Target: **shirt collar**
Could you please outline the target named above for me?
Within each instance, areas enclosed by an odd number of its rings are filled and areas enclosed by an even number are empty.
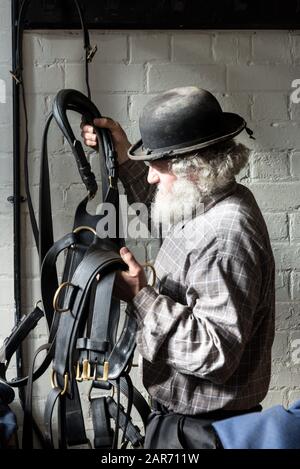
[[[236,191],[237,187],[237,182],[234,180],[228,185],[224,189],[219,191],[216,193],[206,197],[202,202],[203,204],[203,211],[205,212],[209,211],[212,207],[222,200]]]

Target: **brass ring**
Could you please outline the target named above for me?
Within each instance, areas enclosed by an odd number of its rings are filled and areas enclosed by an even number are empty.
[[[97,233],[95,229],[89,226],[80,226],[76,228],[73,231],[73,233],[77,233],[84,230],[92,232],[96,237]]]
[[[154,287],[156,283],[156,272],[154,267],[151,263],[147,262],[141,265],[144,267],[149,267],[151,269],[153,277],[152,282],[151,287]]]
[[[56,372],[53,368],[51,375],[51,384],[52,388],[58,387],[56,377]],[[64,388],[61,390],[60,395],[64,395],[66,393],[68,384],[68,373],[65,373],[64,376]]]
[[[65,312],[69,310],[69,308],[68,308],[62,309],[64,308],[59,308],[58,304],[58,300],[60,293],[64,287],[70,286],[74,287],[74,285],[70,282],[63,282],[57,289],[54,295],[53,300],[53,307],[54,311],[61,313]]]

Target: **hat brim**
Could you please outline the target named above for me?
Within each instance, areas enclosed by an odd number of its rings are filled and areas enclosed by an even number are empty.
[[[240,133],[246,127],[246,123],[242,117],[234,113],[223,112],[222,117],[223,121],[220,126],[221,130],[216,133],[201,139],[190,142],[186,142],[182,145],[175,145],[171,147],[160,148],[153,150],[144,148],[143,141],[140,140],[130,147],[127,154],[130,159],[138,161],[149,161],[164,158],[172,158],[178,156],[178,157],[192,151],[208,147],[217,143],[231,139]]]

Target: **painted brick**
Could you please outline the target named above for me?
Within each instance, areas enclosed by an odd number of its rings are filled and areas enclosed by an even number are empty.
[[[11,63],[12,52],[11,51],[11,36],[10,31],[4,31],[3,33],[1,29],[0,31],[0,63]],[[1,14],[1,9],[0,12]]]
[[[1,247],[0,250],[0,257],[1,261],[0,266],[0,278],[3,277],[1,278],[7,277],[12,279],[13,275],[13,246],[7,246],[5,247]]]
[[[26,262],[23,262],[23,274],[25,273],[26,278],[28,279],[39,278],[40,272],[39,258],[38,255],[36,247],[35,246],[31,248],[27,248],[25,252],[24,261],[26,258]]]
[[[300,299],[300,273],[299,271],[297,272],[292,272],[291,275],[291,292],[292,300],[297,301],[299,301]]]
[[[12,100],[10,96],[6,96],[5,99],[6,102],[0,102],[0,126],[5,124],[12,125],[12,111],[11,113],[12,105]],[[0,147],[1,149],[1,145]]]
[[[251,178],[255,179],[259,179],[276,180],[283,178],[287,178],[289,175],[289,168],[288,161],[289,163],[287,152],[253,152],[250,160],[251,174]]]
[[[253,63],[272,63],[270,64],[278,63],[291,63],[291,51],[289,37],[286,33],[277,31],[273,33],[268,31],[266,32],[260,31],[253,34]]]
[[[295,374],[294,367],[290,366],[291,367],[285,366],[282,362],[276,363],[273,362],[272,367],[272,373],[270,385],[271,390],[283,389],[287,389],[294,386],[297,382],[297,377]]]
[[[286,391],[282,390],[283,391],[270,390],[264,400],[262,402],[263,409],[266,409],[276,405],[283,405],[283,404],[286,400]]]
[[[122,122],[127,123],[128,119],[128,96],[124,94],[115,94],[93,93],[93,102],[96,104],[102,115],[110,117],[118,122]]]
[[[8,215],[4,215],[0,214],[0,225],[1,227],[5,227],[5,229],[2,229],[1,233],[0,242],[0,247],[4,246],[8,246],[11,245],[12,241],[13,231],[13,217]]]
[[[41,297],[40,286],[40,279],[38,278],[23,278],[22,281],[23,288],[22,291],[22,303],[24,310],[29,309],[31,309],[35,304]]]
[[[85,75],[84,72],[83,68],[81,64],[68,64],[70,63],[66,64],[64,68],[65,74],[65,86],[66,88],[70,88],[78,90],[84,93],[86,93]],[[90,72],[91,76],[94,73],[95,65],[93,62],[90,68]],[[94,86],[92,89],[94,93]]]
[[[251,94],[249,93],[221,93],[215,92],[214,95],[219,102],[221,106],[223,111],[236,113],[240,115],[248,122],[251,118],[250,114],[250,110]]]
[[[295,242],[300,242],[300,214],[298,213],[293,213],[295,214],[290,214],[290,232],[291,240]]]
[[[0,153],[0,164],[1,168],[0,177],[0,185],[9,185],[13,183],[13,159],[12,154],[9,153],[3,154]]]
[[[263,215],[266,222],[271,240],[283,240],[287,239],[288,235],[288,219],[286,214],[278,213],[264,213]]]
[[[186,64],[154,64],[149,67],[148,82],[148,90],[152,92],[162,91],[171,88],[182,86],[195,85],[212,91],[216,90],[221,91],[225,89],[225,66],[219,65],[207,65],[201,66]]]
[[[294,60],[296,64],[300,64],[300,35],[299,33],[297,34],[293,34],[292,37],[293,48],[294,56]]]
[[[287,330],[289,331],[293,329],[300,329],[300,303],[298,302],[292,303],[294,302],[285,302],[277,301],[276,306],[276,330]]]
[[[249,188],[254,194],[256,198],[258,203],[263,211],[276,211],[274,212],[297,209],[300,203],[299,200],[300,183],[296,182],[282,183],[253,183],[249,184]]]
[[[4,81],[5,85],[6,97],[7,98],[12,96],[12,80],[13,80],[11,75],[10,72],[11,67],[6,64],[0,64],[0,79]],[[2,104],[3,98],[1,95],[1,100],[0,107]],[[5,102],[7,99],[4,100],[4,101]]]
[[[10,185],[6,187],[0,187],[0,202],[1,200],[0,207],[0,214],[6,216],[12,216],[13,209],[13,205],[9,202],[8,203],[7,198],[11,196],[13,192],[13,190],[12,185]]]
[[[40,151],[42,147],[42,138],[47,116],[47,109],[44,95],[38,95],[30,93],[26,93],[26,103],[28,118],[29,149],[30,152],[35,151]],[[49,134],[49,140],[51,139],[51,131]],[[22,120],[23,126],[25,126],[24,120]]]
[[[11,306],[13,303],[13,283],[12,278],[0,277],[0,306]]]
[[[298,103],[294,103],[290,101],[289,106],[290,117],[292,121],[296,121],[299,122],[300,120],[300,104]]]
[[[51,169],[50,171],[52,180],[58,185],[68,187],[72,183],[80,183],[82,182],[77,166],[74,155],[69,152],[63,155],[59,158],[52,159],[51,164]]]
[[[130,63],[142,63],[155,61],[168,61],[170,57],[169,37],[166,33],[149,34],[137,33],[131,35],[130,40]]]
[[[238,63],[242,64],[245,63],[249,63],[251,59],[252,55],[252,35],[248,33],[244,32],[241,34],[237,34],[238,40]]]
[[[273,251],[275,259],[277,269],[300,269],[300,244],[291,245],[284,243],[273,243]]]
[[[96,91],[139,91],[143,91],[144,87],[144,70],[142,65],[138,64],[131,64],[127,65],[123,64],[106,64],[105,67],[94,68],[93,73],[91,73],[91,88]]]
[[[290,283],[289,273],[287,272],[276,272],[275,280],[276,300],[276,301],[285,302],[290,301],[289,285]]]
[[[297,390],[289,391],[287,399],[287,406],[289,406],[293,404],[294,402],[299,400],[299,390],[300,392],[299,386]]]
[[[228,64],[233,63],[237,63],[238,59],[238,37],[234,35],[229,32],[228,33],[219,33],[214,37],[213,42],[212,49],[214,58],[217,63],[223,63]]]
[[[11,305],[7,306],[2,306],[1,309],[1,318],[0,339],[0,347],[1,347],[6,337],[8,337],[14,325],[14,313],[13,309]],[[9,368],[13,367],[14,363],[12,358],[11,366]]]
[[[47,33],[29,32],[25,32],[23,41],[24,47],[24,55],[27,59],[26,66],[29,66],[34,63],[43,64],[52,64],[58,62],[62,62],[66,61],[71,62],[78,62],[83,61],[85,53],[83,44],[83,40],[79,32],[62,32],[52,31]]]
[[[298,179],[300,179],[300,151],[294,151],[291,155],[291,174]]]
[[[264,92],[253,95],[253,105],[252,109],[253,115],[253,120],[257,121],[266,120],[271,121],[282,120],[288,120],[288,105],[289,101],[288,97],[285,92],[281,92],[275,93],[274,92],[268,93]]]
[[[252,122],[248,122],[248,126],[254,131],[255,140],[250,140],[247,136],[245,132],[242,134],[245,141],[254,149],[258,151],[264,150],[269,151],[270,149],[283,150],[298,148],[299,144],[299,135],[300,127],[299,123],[289,121],[283,122],[266,123],[266,121],[258,122],[254,121]]]
[[[138,95],[134,95],[130,96],[129,107],[129,116],[132,121],[138,121],[142,110],[145,105],[149,100],[155,96],[157,95],[155,94],[136,94]]]
[[[38,65],[26,67],[24,69],[24,84],[26,88],[26,92],[29,93],[39,94],[40,93],[57,93],[60,89],[64,88],[64,70],[63,65],[58,63],[59,64],[45,65]]]
[[[96,31],[92,31],[90,34],[90,41],[92,46],[97,45],[97,51],[93,59],[92,63],[96,65],[108,62],[110,63],[117,62],[126,62],[128,58],[127,33],[121,34],[113,32],[112,33]]]
[[[289,333],[287,332],[276,332],[272,348],[272,359],[275,360],[279,360],[283,362],[287,359]]]
[[[300,76],[300,68],[296,66],[276,65],[234,65],[228,64],[228,89],[232,91],[247,91],[251,90],[256,91],[286,91],[290,89],[291,83],[294,79]]]
[[[0,10],[0,31],[6,31],[6,30],[10,31],[11,25],[11,17],[10,4],[9,0],[3,0],[1,1]]]
[[[179,32],[174,34],[173,33],[172,50],[172,61],[180,63],[188,63],[205,64],[213,62],[212,51],[211,49],[212,41],[211,35],[207,34],[201,34],[197,33],[195,34],[187,32]]]
[[[144,87],[144,71],[142,65],[134,64],[127,65],[123,64],[106,64],[105,67],[98,67],[97,69],[93,63],[90,75],[90,81],[91,89],[95,92],[106,91],[110,92],[123,91],[142,91]],[[85,91],[85,80],[81,65],[77,64],[67,64],[65,68],[66,76],[66,88],[73,88]]]
[[[0,150],[2,154],[5,153],[11,153],[13,148],[13,143],[12,136],[11,127],[12,126],[4,124],[6,125],[0,125],[0,142],[1,142],[0,146]]]

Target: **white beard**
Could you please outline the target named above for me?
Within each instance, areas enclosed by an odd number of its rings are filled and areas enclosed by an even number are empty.
[[[203,213],[203,203],[202,205],[203,196],[198,187],[191,181],[185,178],[175,179],[172,185],[171,190],[167,191],[159,185],[153,202],[151,208],[151,216],[154,223],[158,225],[160,222],[162,225],[162,232],[166,233],[170,227],[181,222],[183,224],[192,217],[196,216],[200,213]]]

